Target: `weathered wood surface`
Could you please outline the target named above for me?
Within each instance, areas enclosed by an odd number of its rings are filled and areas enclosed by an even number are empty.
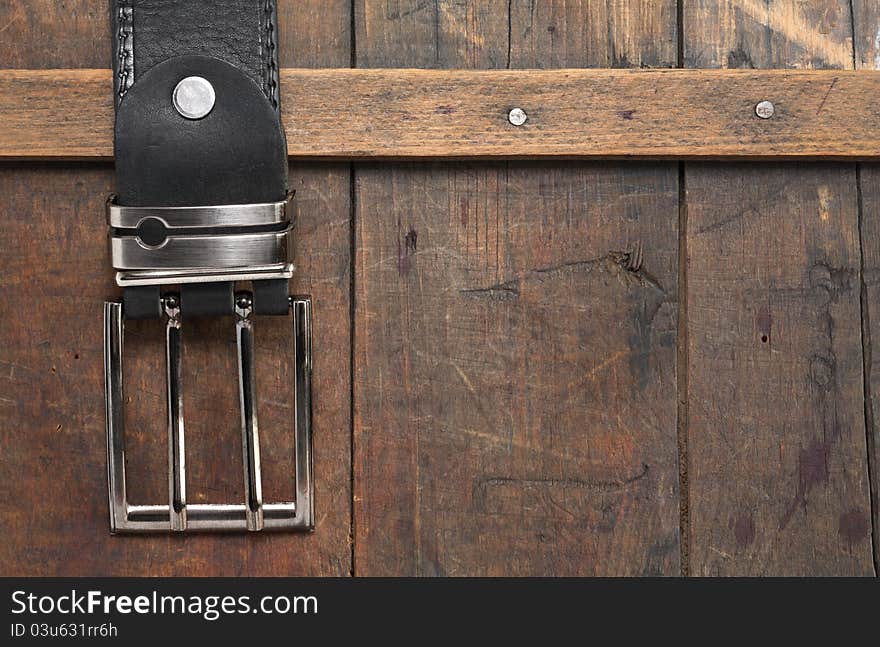
[[[880,4],[872,0],[852,0],[854,34],[853,35],[856,69],[863,70],[880,70]]]
[[[676,416],[676,359],[678,174],[675,164],[506,164],[356,165],[355,466],[355,571],[364,575],[548,575],[675,574],[679,572]],[[507,13],[494,3],[445,3],[437,16],[417,2],[401,2],[392,13],[381,3],[358,3],[358,63],[383,66],[520,67],[548,58],[555,64],[605,64],[609,49],[629,61],[675,62],[673,2],[659,2],[650,14],[628,23],[630,38],[612,44],[604,30],[582,41],[568,39],[564,19],[535,2],[533,16],[518,2],[511,17],[510,40],[483,41],[483,33],[506,33]],[[414,33],[397,24],[405,17],[434,26]],[[568,2],[565,15],[583,16],[591,3]],[[564,53],[556,50],[556,37],[567,43]]]
[[[875,570],[880,569],[880,537],[877,533],[880,526],[880,429],[877,422],[877,417],[880,410],[880,350],[874,351],[874,341],[880,342],[880,164],[867,164],[858,166],[860,187],[862,267],[862,305],[864,350],[866,439],[870,463],[873,542]],[[872,0],[853,0],[854,50],[857,69],[880,70],[880,5]]]
[[[60,68],[110,68],[112,54],[108,42],[110,37],[109,12],[109,3],[98,0],[67,0],[60,2],[53,0],[10,0],[0,4],[0,68],[30,68],[37,69]]]
[[[862,212],[861,229],[863,257],[862,308],[863,319],[865,390],[867,400],[865,404],[866,438],[870,458],[871,494],[873,529],[877,528],[880,521],[878,514],[878,503],[880,499],[880,462],[880,432],[877,421],[880,410],[880,349],[875,349],[875,344],[880,342],[880,166],[868,165],[860,168],[861,204]],[[873,546],[875,565],[880,564],[880,547],[875,530]]]
[[[880,337],[880,172],[876,164],[493,163],[362,164],[352,183],[348,164],[293,165],[300,221],[298,289],[315,297],[316,425],[319,526],[314,536],[111,537],[107,536],[99,302],[113,293],[101,204],[114,183],[109,164],[0,164],[0,308],[11,313],[27,305],[27,325],[7,325],[0,333],[0,480],[9,485],[1,504],[0,573],[5,575],[568,574],[872,574],[878,562],[878,370],[872,342]],[[683,33],[676,34],[676,2],[483,0],[385,3],[364,0],[325,2],[280,1],[283,65],[345,68],[353,61],[363,67],[551,68],[588,67],[832,68],[830,74],[879,68],[880,8],[872,1],[838,0],[766,3],[759,0],[682,0]],[[241,492],[231,322],[192,326],[186,349],[193,498],[214,501]],[[16,0],[0,5],[0,68],[107,68],[105,0]],[[128,365],[131,483],[141,499],[165,497],[161,330],[133,324]],[[288,476],[284,426],[290,419],[285,381],[286,325],[268,322],[260,327],[260,385],[267,438],[267,495],[282,495]],[[354,370],[355,421],[350,420],[350,370]],[[351,224],[356,222],[356,258],[351,258]]]
[[[875,101],[880,92],[880,74],[865,72],[669,70],[655,71],[603,70],[520,71],[287,69],[281,72],[284,119],[291,157],[327,159],[404,158],[678,158],[699,159],[736,158],[809,159],[813,158],[880,159],[880,114]],[[113,112],[110,71],[104,70],[0,70],[0,160],[111,158]],[[765,98],[777,107],[774,117],[766,121],[755,116],[755,105]],[[511,108],[522,107],[529,120],[518,128],[507,120]]]
[[[688,507],[690,573],[696,575],[873,574],[867,456],[865,438],[860,309],[861,261],[856,174],[854,165],[790,165],[730,166],[687,164],[685,175],[687,213]],[[684,7],[685,63],[689,66],[853,68],[849,1],[763,4],[749,0],[686,1]]]
[[[315,355],[314,400],[315,458],[319,507],[316,532],[312,535],[111,537],[108,533],[103,398],[101,302],[117,293],[110,270],[102,203],[114,187],[109,164],[63,166],[0,165],[0,271],[4,277],[0,309],[22,313],[17,322],[3,328],[0,364],[0,479],[6,484],[0,506],[4,540],[0,544],[0,573],[7,575],[346,575],[350,574],[350,467],[349,172],[344,165],[292,166],[298,223],[296,291],[314,297],[315,346],[334,350]],[[190,500],[215,502],[242,497],[239,416],[236,381],[233,320],[186,326],[184,372]],[[163,337],[161,326],[129,325],[126,353],[127,421],[130,432],[128,474],[135,503],[167,501]],[[58,2],[5,2],[0,13],[0,66],[95,66],[93,38],[100,38],[98,48],[104,52],[107,3],[101,0],[66,3],[65,18],[52,13]],[[290,322],[265,317],[257,322],[257,367],[266,498],[291,494]],[[348,2],[282,2],[281,15],[294,29],[282,30],[281,51],[285,65],[348,65]],[[20,34],[39,29],[43,42],[63,43],[64,59],[53,50],[20,48]],[[50,16],[37,24],[26,22],[39,15]]]

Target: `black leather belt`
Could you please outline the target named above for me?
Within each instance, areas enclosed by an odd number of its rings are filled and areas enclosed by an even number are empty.
[[[292,254],[293,226],[288,189],[287,150],[280,114],[276,9],[274,0],[115,0],[111,3],[116,107],[115,150],[117,192],[106,204],[113,264],[123,301],[105,303],[105,355],[111,528],[112,532],[208,530],[312,529],[314,520],[311,456],[311,364],[309,299],[288,296],[288,281],[293,272]],[[182,333],[187,318],[228,315],[236,319],[245,489],[244,502],[228,504],[192,505],[186,502],[185,444],[180,362]],[[169,501],[160,505],[130,505],[125,494],[122,361],[124,320],[164,318],[166,323],[167,404],[169,449]],[[296,439],[295,502],[263,503],[253,353],[253,316],[292,314],[294,339],[296,411],[292,424]],[[236,283],[248,282],[250,290],[236,291]]]

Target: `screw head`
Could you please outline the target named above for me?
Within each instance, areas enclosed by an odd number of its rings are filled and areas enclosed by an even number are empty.
[[[756,115],[762,119],[769,119],[774,115],[775,111],[775,107],[773,103],[767,100],[763,100],[756,105],[755,110]]]
[[[521,126],[527,121],[528,117],[524,110],[518,107],[514,107],[516,108],[511,109],[508,116],[508,119],[511,124],[515,126]]]
[[[180,81],[173,92],[173,104],[178,113],[186,119],[195,120],[202,119],[212,111],[216,101],[216,96],[213,86],[207,79],[197,76],[191,76]]]

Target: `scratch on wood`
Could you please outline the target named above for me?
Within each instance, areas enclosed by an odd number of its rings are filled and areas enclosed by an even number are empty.
[[[616,352],[604,360],[594,367],[583,376],[585,380],[593,380],[598,373],[619,360],[632,354],[634,352],[630,349],[626,350],[621,350]]]
[[[30,367],[6,361],[0,360],[0,368],[4,369],[8,367],[8,374],[0,375],[4,379],[14,380],[18,379],[17,374],[22,372],[31,373]]]
[[[644,287],[648,287],[666,293],[659,281],[642,267],[643,261],[643,252],[641,243],[637,243],[634,247],[627,251],[611,251],[601,257],[580,261],[568,262],[553,266],[532,270],[535,275],[552,275],[568,269],[585,269],[590,270],[597,267],[606,269],[617,275],[622,276],[620,271],[623,270],[625,276],[636,279]]]
[[[480,297],[485,297],[494,300],[506,300],[519,298],[518,280],[512,280],[489,286],[485,288],[460,289],[460,293],[462,294]]]
[[[719,555],[725,559],[731,559],[731,555],[725,552],[714,547],[710,546],[709,549],[713,552]]]
[[[621,479],[599,480],[572,478],[557,479],[553,478],[539,478],[535,479],[511,477],[489,477],[481,479],[476,483],[475,491],[483,492],[490,487],[495,487],[507,485],[530,486],[547,486],[578,489],[601,490],[615,490],[627,487],[646,477],[649,472],[649,464],[643,464],[641,470],[635,474]]]
[[[656,278],[643,268],[644,252],[640,242],[627,251],[610,251],[605,255],[597,258],[566,262],[547,267],[532,269],[528,273],[542,281],[553,278],[567,271],[605,269],[619,277],[634,279],[642,286],[666,294],[665,290]],[[520,294],[520,279],[513,279],[481,288],[470,288],[458,290],[462,294],[498,300],[517,299]]]
[[[731,214],[715,222],[706,225],[696,230],[696,235],[701,235],[713,232],[746,217],[753,217],[761,214],[760,208],[767,208],[767,205],[776,204],[779,199],[785,196],[788,187],[784,187],[776,190],[767,196],[763,196],[759,201],[745,205]]]
[[[18,17],[17,13],[16,15],[13,16],[11,20],[6,23],[1,29],[0,27],[0,33],[2,33],[6,31],[11,25],[15,23]]]
[[[824,96],[818,109],[816,114],[819,115],[824,107],[831,92],[835,86],[838,81],[838,77],[834,77],[829,87]]]
[[[456,371],[470,393],[479,399],[479,396],[471,381],[457,363],[451,360],[451,364]]]
[[[540,450],[542,456],[549,457],[560,460],[565,460],[569,456],[563,452],[554,451],[545,447],[537,447],[533,444],[526,441],[499,435],[479,429],[463,427],[453,428],[449,431],[459,434],[462,434],[472,438],[484,441],[503,448],[509,452],[512,447],[530,452]]]
[[[597,258],[566,262],[542,268],[534,268],[530,273],[541,275],[547,274],[552,275],[568,269],[588,269],[601,265],[609,260],[609,255],[605,255]]]

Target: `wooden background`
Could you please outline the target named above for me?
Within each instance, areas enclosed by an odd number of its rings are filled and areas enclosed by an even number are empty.
[[[100,302],[114,294],[101,205],[114,184],[109,164],[0,164],[0,308],[7,318],[0,332],[0,484],[0,575],[877,575],[878,437],[873,406],[880,396],[871,339],[880,333],[880,166],[845,164],[516,162],[503,163],[377,163],[293,165],[300,229],[296,290],[315,298],[315,430],[318,509],[314,535],[109,537],[107,524]],[[873,0],[549,0],[280,0],[282,66],[469,68],[643,67],[880,68],[880,10]],[[232,321],[187,326],[185,352],[191,501],[219,501],[242,496]],[[108,6],[104,0],[10,0],[0,5],[0,68],[108,68]],[[132,493],[137,503],[166,498],[162,330],[131,325],[126,369]],[[265,320],[258,329],[267,497],[283,497],[288,480],[290,399],[284,323]]]

